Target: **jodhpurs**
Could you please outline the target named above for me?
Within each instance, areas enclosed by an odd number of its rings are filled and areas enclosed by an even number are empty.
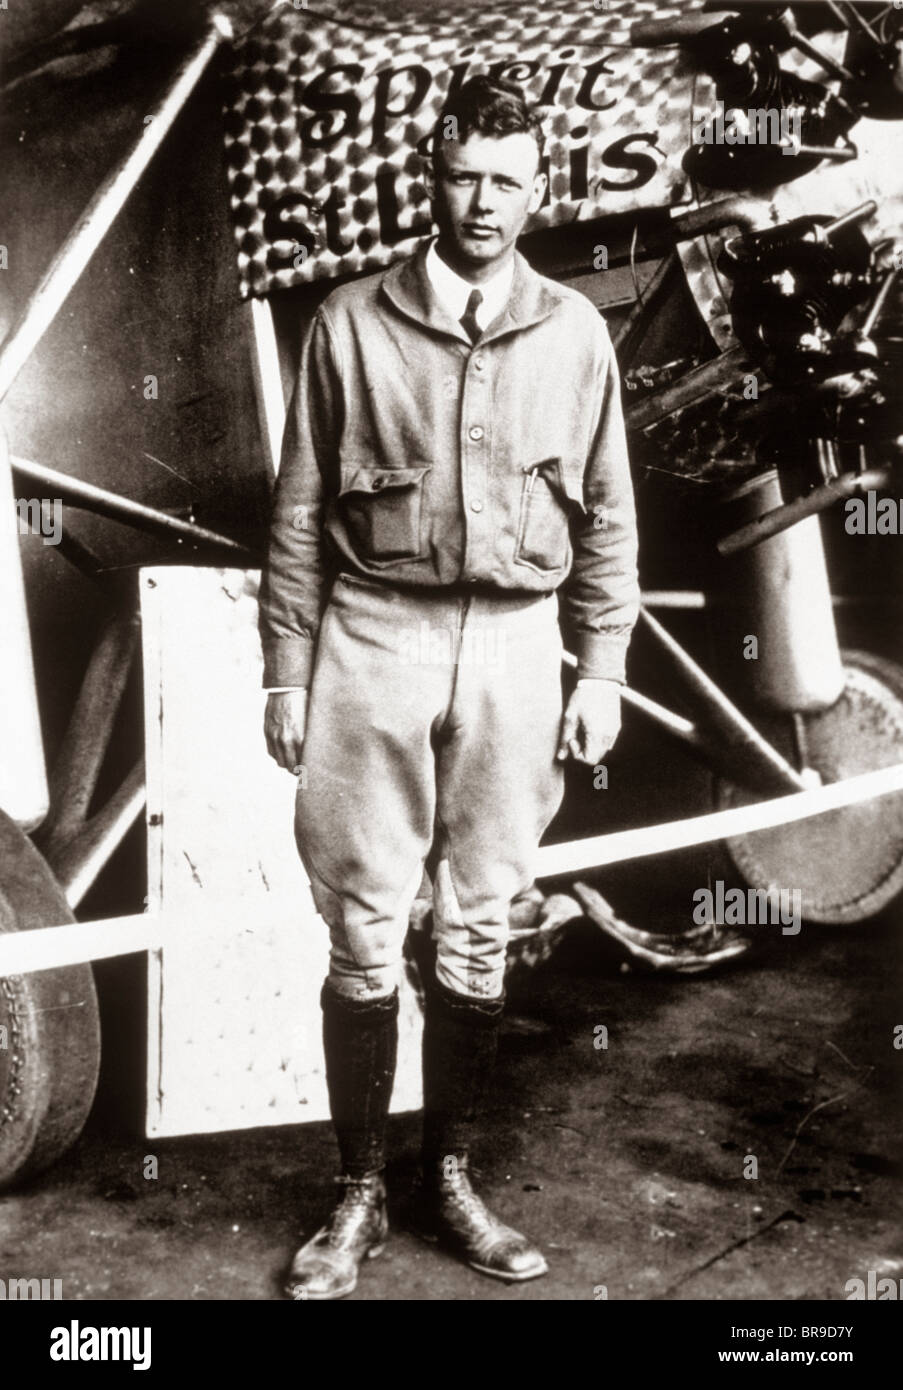
[[[392,589],[347,574],[337,579],[322,621],[309,700],[303,764],[296,801],[296,839],[318,909],[330,928],[330,980],[336,992],[355,999],[386,997],[398,983],[409,914],[422,879],[424,863],[436,836],[433,902],[437,977],[446,988],[471,997],[496,998],[502,993],[510,902],[532,884],[538,842],[562,801],[563,776],[555,757],[561,714],[561,642],[555,596],[437,594]]]

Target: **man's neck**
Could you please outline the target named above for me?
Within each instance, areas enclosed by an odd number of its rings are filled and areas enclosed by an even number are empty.
[[[455,273],[463,279],[475,285],[485,284],[490,281],[513,261],[514,247],[509,248],[500,258],[490,262],[471,262],[455,256],[455,252],[446,245],[440,235],[435,244],[435,250],[440,259]]]

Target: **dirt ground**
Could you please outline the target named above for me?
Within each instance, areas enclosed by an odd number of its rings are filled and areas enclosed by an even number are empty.
[[[390,1134],[394,1232],[384,1255],[366,1266],[354,1299],[471,1300],[845,1299],[845,1281],[874,1270],[898,1279],[903,1273],[899,1135],[901,1054],[893,1048],[895,982],[900,978],[899,917],[861,927],[835,930],[805,926],[799,938],[772,936],[754,957],[716,976],[665,980],[623,971],[588,924],[579,925],[556,957],[513,986],[479,1164],[483,1194],[505,1219],[531,1233],[548,1256],[549,1276],[524,1286],[507,1285],[479,1276],[415,1235],[406,1220],[405,1201],[416,1171],[417,1116],[393,1117]],[[52,1171],[0,1201],[0,1271],[62,1279],[65,1299],[274,1299],[293,1248],[313,1232],[332,1195],[333,1143],[326,1123],[150,1143],[105,1096],[75,1150]],[[158,1157],[158,1178],[143,1177],[147,1154]],[[594,1047],[599,1023],[608,1029],[608,1048]]]
[[[805,923],[797,936],[773,927],[753,928],[754,949],[737,964],[710,975],[662,978],[627,971],[592,925],[580,922],[550,961],[509,981],[509,1004],[477,1167],[481,1192],[504,1219],[532,1235],[547,1256],[549,1275],[526,1285],[506,1285],[473,1272],[412,1233],[405,1205],[417,1171],[418,1116],[395,1116],[390,1123],[392,1236],[383,1256],[366,1265],[354,1300],[845,1300],[850,1278],[903,1278],[902,1051],[894,1048],[903,973],[903,905],[899,899],[880,919],[835,929]],[[276,1300],[294,1249],[317,1229],[334,1195],[335,1148],[328,1123],[149,1142],[143,1131],[146,976],[143,956],[96,965],[105,1045],[99,1095],[84,1135],[57,1167],[0,1200],[0,1276],[60,1278],[66,1299]],[[656,738],[628,712],[621,741],[610,759],[611,792],[594,792],[591,778],[573,776],[555,839],[663,821],[712,809],[710,775]],[[720,879],[739,882],[720,846],[612,866],[594,882],[623,918],[649,930],[686,931],[695,888]],[[131,911],[143,875],[144,841],[133,835],[119,857],[123,899],[86,900],[85,918]],[[887,649],[889,628],[865,635],[859,618],[851,644]],[[158,1178],[144,1178],[147,1155],[158,1159]],[[596,1048],[599,1024],[608,1031],[608,1047]],[[854,839],[836,847],[855,861]],[[638,688],[658,690],[639,669]]]

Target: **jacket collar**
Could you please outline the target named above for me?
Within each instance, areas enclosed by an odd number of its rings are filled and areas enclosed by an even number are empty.
[[[455,337],[471,348],[471,341],[463,327],[442,307],[432,289],[425,264],[430,242],[426,239],[412,255],[390,267],[383,276],[381,290],[402,313],[436,332]],[[505,309],[484,331],[481,341],[489,341],[510,332],[525,328],[549,316],[564,297],[536,273],[519,251],[515,251],[515,265],[511,289]]]
[[[459,275],[438,255],[435,239],[427,248],[424,264],[435,297],[439,298],[447,312],[460,322],[475,289],[480,293],[481,302],[476,314],[478,323],[487,326],[502,313],[508,301],[513,284],[514,268],[513,256],[486,281],[476,286]]]

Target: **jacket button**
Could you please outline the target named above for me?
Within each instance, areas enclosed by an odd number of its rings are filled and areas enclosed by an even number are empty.
[[[473,499],[470,504],[471,510],[475,512],[481,512],[483,508],[483,503],[478,499]]]
[[[477,371],[482,371],[484,364],[484,360],[482,356],[478,355],[474,359],[474,366]]]
[[[478,441],[482,439],[484,435],[483,427],[474,424],[469,430],[469,436],[471,440]]]

